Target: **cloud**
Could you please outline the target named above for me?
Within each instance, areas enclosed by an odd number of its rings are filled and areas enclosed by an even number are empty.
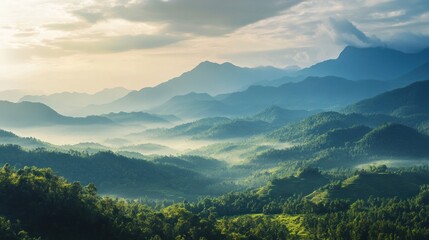
[[[429,35],[422,34],[418,34],[407,32],[403,32],[393,36],[389,39],[386,41],[386,45],[391,48],[397,49],[406,52],[416,52],[421,50],[425,48],[429,48]]]
[[[92,10],[93,9],[80,9],[82,10],[77,10],[73,12],[76,16],[82,19],[91,23],[95,23],[103,19],[104,17],[102,12],[96,9]]]
[[[48,46],[40,45],[33,45],[31,46],[27,46],[19,48],[8,49],[4,49],[0,51],[0,53],[6,57],[9,63],[17,64],[19,63],[28,62],[38,58],[49,59],[56,59],[67,56],[73,54],[69,51],[65,51],[61,49]]]
[[[74,22],[70,23],[64,23],[48,24],[43,26],[47,29],[61,31],[71,31],[83,29],[91,26],[88,23],[84,22]]]
[[[361,47],[369,47],[380,46],[384,44],[375,36],[371,37],[368,36],[360,30],[351,22],[344,18],[330,18],[329,21],[331,32],[330,31],[331,36],[338,44],[354,46]]]
[[[132,50],[147,49],[156,48],[172,44],[183,40],[183,38],[177,36],[163,35],[129,35],[127,36],[104,37],[94,40],[83,41],[83,40],[78,41],[76,40],[67,40],[52,42],[51,44],[58,47],[66,50],[90,53],[103,53],[120,52]]]
[[[303,1],[301,0],[215,0],[167,0],[163,1],[159,0],[129,0],[115,6],[110,6],[86,8],[74,11],[74,14],[85,19],[89,22],[95,22],[111,18],[121,18],[131,21],[167,24],[169,32],[191,33],[198,35],[217,35],[229,33],[239,28],[258,21],[264,19],[278,15],[283,11]]]

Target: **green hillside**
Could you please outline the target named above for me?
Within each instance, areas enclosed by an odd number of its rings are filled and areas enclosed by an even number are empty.
[[[333,148],[344,147],[352,144],[356,142],[362,138],[366,134],[372,130],[372,129],[366,126],[355,126],[348,128],[340,128],[331,130],[310,141],[309,145],[314,146],[312,147],[318,149]]]
[[[19,145],[25,148],[31,148],[29,149],[40,148],[45,148],[50,146],[50,144],[46,143],[34,138],[28,137],[20,137],[13,133],[8,131],[0,130],[0,144],[5,145],[11,144],[15,145]]]
[[[178,125],[172,128],[166,129],[152,129],[142,132],[141,135],[148,135],[148,136],[159,137],[183,136],[189,136],[196,135],[200,133],[208,130],[215,125],[229,122],[230,120],[229,118],[221,117],[217,117],[213,118],[204,118],[196,121]],[[132,135],[140,135],[138,133]]]
[[[346,108],[344,112],[369,113],[380,113],[403,117],[408,117],[412,115],[425,114],[429,114],[429,108],[426,106],[429,101],[429,80],[425,81],[417,82],[406,87],[394,90],[384,93],[372,98],[361,101]]]
[[[429,157],[429,136],[421,134],[416,130],[412,128],[397,124],[386,124],[373,130],[367,134],[357,143],[357,147],[373,154],[388,156],[423,157]]]
[[[255,120],[257,120],[267,122],[274,125],[283,125],[301,120],[311,115],[311,112],[310,112],[303,110],[292,110],[284,109],[280,107],[276,106],[272,106],[251,117],[250,119]]]
[[[400,159],[411,162],[411,160],[416,159],[426,160],[429,159],[429,136],[421,133],[415,129],[404,125],[388,123],[372,129],[366,126],[357,126],[341,128],[335,128],[324,133],[315,134],[310,131],[305,133],[298,144],[290,148],[282,149],[272,149],[259,153],[251,158],[252,163],[261,165],[292,161],[303,161],[313,165],[325,168],[353,167],[361,163],[369,162],[379,159]],[[297,134],[292,130],[295,130],[302,134],[301,128],[289,128],[290,134]],[[312,129],[319,129],[317,124]],[[323,122],[321,126],[327,126]]]
[[[151,129],[141,133],[143,135],[163,138],[168,137],[178,137],[185,136],[197,139],[218,139],[237,138],[251,136],[263,133],[269,131],[273,127],[267,122],[249,119],[232,119],[220,117],[214,118],[205,118],[192,122],[183,124],[167,129]]]
[[[315,202],[324,201],[328,201],[336,199],[346,199],[354,201],[358,199],[367,199],[371,196],[375,197],[390,198],[396,197],[405,198],[415,195],[419,192],[421,186],[429,183],[429,175],[416,173],[414,174],[402,174],[387,172],[361,172],[351,177],[346,179],[340,183],[335,183],[325,187],[308,196]]]
[[[80,154],[77,152],[65,153],[45,151],[39,149],[32,151],[24,151],[19,146],[0,146],[0,166],[7,163],[16,168],[22,168],[26,166],[34,166],[44,168],[48,167],[53,169],[53,171],[60,174],[71,181],[78,181],[84,184],[92,183],[96,184],[102,193],[130,197],[134,198],[146,196],[150,198],[179,198],[185,196],[190,197],[201,194],[210,194],[203,189],[214,182],[200,174],[189,170],[168,165],[155,164],[148,161],[142,160],[132,159],[114,154],[110,152],[100,152],[92,155]]]
[[[307,168],[300,171],[296,176],[292,176],[271,181],[268,185],[262,188],[257,192],[260,194],[267,195],[273,197],[287,197],[291,196],[295,194],[300,195],[307,195],[311,193],[315,190],[327,184],[329,180],[319,172],[319,170],[311,168]]]
[[[375,127],[383,124],[387,122],[401,123],[403,120],[390,116],[379,114],[368,115],[354,114],[343,114],[336,112],[323,112],[309,117],[295,124],[285,126],[267,134],[267,138],[283,141],[306,142],[318,137],[323,134],[335,129],[350,128],[359,125],[365,125],[371,127]]]
[[[57,239],[66,240],[119,240],[152,239],[178,239],[182,237],[186,239],[223,239],[227,237],[216,228],[214,219],[204,219],[180,206],[174,206],[158,211],[140,203],[97,196],[97,188],[92,184],[84,186],[77,182],[68,182],[63,178],[56,175],[49,169],[26,168],[14,171],[7,165],[0,169],[0,239],[9,240],[53,240]]]

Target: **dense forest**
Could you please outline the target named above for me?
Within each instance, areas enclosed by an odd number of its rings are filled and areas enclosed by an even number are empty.
[[[0,1],[0,240],[319,240],[429,240],[429,27],[429,0],[402,1],[398,0],[266,0],[76,0],[70,1],[38,0]]]
[[[429,170],[426,166],[409,169],[391,170],[384,167],[376,167],[351,173],[346,171],[321,172],[316,169],[303,169],[298,175],[275,181],[260,189],[228,194],[218,197],[206,197],[194,202],[185,201],[172,204],[161,202],[149,202],[135,201],[99,196],[95,185],[91,184],[84,186],[77,182],[70,182],[55,174],[51,170],[26,167],[15,170],[7,164],[0,169],[0,238],[5,240],[14,239],[122,239],[310,239],[429,239]],[[376,188],[371,196],[365,195],[365,188],[359,189],[358,185],[363,183],[355,179],[366,176],[366,181],[378,181],[388,175],[388,180],[397,179],[393,184],[407,184],[416,188],[403,194],[391,195]],[[290,195],[274,189],[286,188],[298,180],[310,189],[312,178],[328,178],[331,182],[322,187],[312,186],[325,194],[325,199],[316,201],[314,196],[294,193]],[[347,194],[350,186],[359,196]]]

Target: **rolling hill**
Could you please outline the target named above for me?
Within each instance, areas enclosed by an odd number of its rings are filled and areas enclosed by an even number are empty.
[[[144,123],[149,124],[165,124],[170,123],[170,119],[172,120],[176,119],[176,121],[180,119],[173,117],[175,116],[163,116],[151,114],[143,112],[119,112],[117,113],[112,113],[101,115],[101,117],[104,117],[109,119],[117,123],[122,124]]]
[[[130,91],[124,88],[117,87],[119,88],[105,89],[94,94],[83,93],[73,92],[67,92],[57,93],[49,95],[27,95],[23,97],[18,101],[22,102],[24,101],[35,102],[39,102],[49,106],[62,114],[69,115],[74,115],[78,114],[80,109],[92,104],[103,104],[111,102],[124,96],[130,92]]]
[[[311,193],[317,189],[329,183],[329,179],[321,174],[319,170],[311,168],[302,169],[302,170],[294,176],[287,177],[279,179],[275,179],[266,186],[260,189],[258,193],[263,195],[267,195],[271,197],[288,197],[297,194],[307,195]]]
[[[393,90],[359,102],[345,108],[344,112],[371,113],[380,113],[393,115],[397,116],[408,117],[412,115],[429,114],[429,109],[428,105],[429,99],[429,80],[417,82],[403,88]]]
[[[3,145],[18,145],[24,148],[34,149],[37,148],[45,148],[51,146],[49,143],[43,142],[37,139],[29,137],[21,137],[11,132],[3,130],[0,130],[0,144]]]
[[[15,103],[4,101],[0,101],[0,112],[3,112],[0,116],[0,124],[3,128],[4,126],[21,127],[33,127],[40,126],[63,125],[81,125],[104,124],[113,124],[113,122],[107,118],[95,116],[91,116],[83,118],[78,118],[68,117],[61,115],[49,107],[43,104],[39,103],[25,102]]]
[[[84,155],[63,153],[40,150],[34,151],[24,151],[19,146],[0,146],[0,166],[8,163],[12,166],[18,168],[22,168],[26,166],[34,166],[42,168],[50,168],[71,181],[78,181],[84,184],[95,183],[99,189],[101,193],[133,198],[145,196],[153,198],[178,198],[182,196],[193,196],[199,192],[203,193],[206,185],[213,183],[213,180],[203,176],[195,172],[185,169],[163,164],[156,164],[140,159],[133,159],[114,154],[111,152],[101,152],[91,155]]]
[[[421,134],[416,130],[412,128],[397,124],[387,124],[374,129],[365,135],[361,140],[357,142],[357,147],[370,154],[383,156],[406,157],[429,157],[429,136]]]
[[[173,136],[186,136],[201,139],[222,139],[248,137],[268,132],[280,126],[298,121],[312,114],[311,112],[300,110],[287,110],[276,106],[272,106],[253,116],[245,118],[236,118],[232,119],[219,117],[213,118],[203,118],[199,120],[179,125],[169,129],[155,129],[146,131],[147,134],[160,137]],[[209,95],[201,94],[200,96],[204,97]]]
[[[370,115],[352,114],[343,114],[336,112],[323,112],[309,117],[297,123],[280,128],[272,132],[267,134],[267,138],[282,141],[305,142],[312,140],[330,131],[337,129],[351,128],[355,126],[364,125],[371,127],[376,127],[388,122],[401,123],[401,120],[390,116],[379,114]]]
[[[315,202],[321,202],[330,201],[336,199],[346,199],[354,201],[360,199],[368,199],[370,196],[382,198],[388,198],[392,197],[405,198],[415,195],[419,192],[420,186],[428,183],[429,179],[427,174],[421,174],[417,173],[411,174],[403,174],[387,172],[361,172],[352,176],[337,184],[327,186],[309,195],[308,198]]]
[[[218,117],[235,115],[236,114],[233,108],[221,102],[216,100],[208,94],[204,93],[198,93],[192,92],[185,95],[176,96],[161,105],[154,108],[150,111],[160,114],[173,114],[178,116],[184,119],[194,119],[212,117]]]
[[[303,110],[290,110],[286,109],[276,106],[272,106],[260,112],[249,118],[250,119],[258,121],[262,121],[267,122],[273,125],[280,126],[289,123],[295,122],[303,119],[313,114],[313,112],[311,112]]]

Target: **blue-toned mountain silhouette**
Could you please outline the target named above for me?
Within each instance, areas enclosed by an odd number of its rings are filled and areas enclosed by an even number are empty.
[[[403,88],[397,89],[384,93],[372,98],[364,100],[350,106],[345,109],[346,112],[369,113],[380,113],[408,117],[414,115],[429,114],[429,109],[428,105],[429,101],[429,80],[417,82]]]
[[[219,96],[217,98],[224,103],[242,109],[246,109],[249,111],[259,111],[267,107],[274,105],[290,109],[304,109],[308,110],[323,109],[336,109],[366,98],[371,97],[390,89],[390,85],[382,81],[371,80],[353,81],[337,77],[310,77],[305,80],[297,83],[287,83],[277,87],[252,86],[245,91]]]
[[[348,46],[343,50],[337,59],[328,60],[314,65],[298,72],[299,75],[314,76],[337,76],[353,80],[372,79],[384,80],[393,79],[407,73],[428,62],[429,62],[429,48],[428,48],[416,53],[405,53],[395,50],[381,47],[367,48],[362,48],[352,47]]]
[[[184,73],[180,76],[160,84],[155,87],[144,88],[138,91],[134,91],[122,98],[109,104],[103,105],[92,106],[84,110],[88,114],[103,113],[119,111],[139,111],[151,108],[161,104],[173,97],[179,95],[185,95],[192,92],[208,93],[214,95],[242,90],[251,85],[257,82],[275,79],[282,77],[287,73],[283,70],[270,67],[250,68],[244,68],[236,66],[230,63],[219,64],[206,61],[201,63],[196,67],[190,71]]]
[[[16,103],[9,102],[5,101],[0,101],[0,112],[3,114],[0,114],[0,126],[3,127],[5,126],[22,127],[49,126],[54,125],[77,125],[100,124],[114,124],[111,120],[103,117],[93,116],[83,118],[79,118],[67,117],[60,114],[55,111],[51,108],[41,103],[26,102]]]

